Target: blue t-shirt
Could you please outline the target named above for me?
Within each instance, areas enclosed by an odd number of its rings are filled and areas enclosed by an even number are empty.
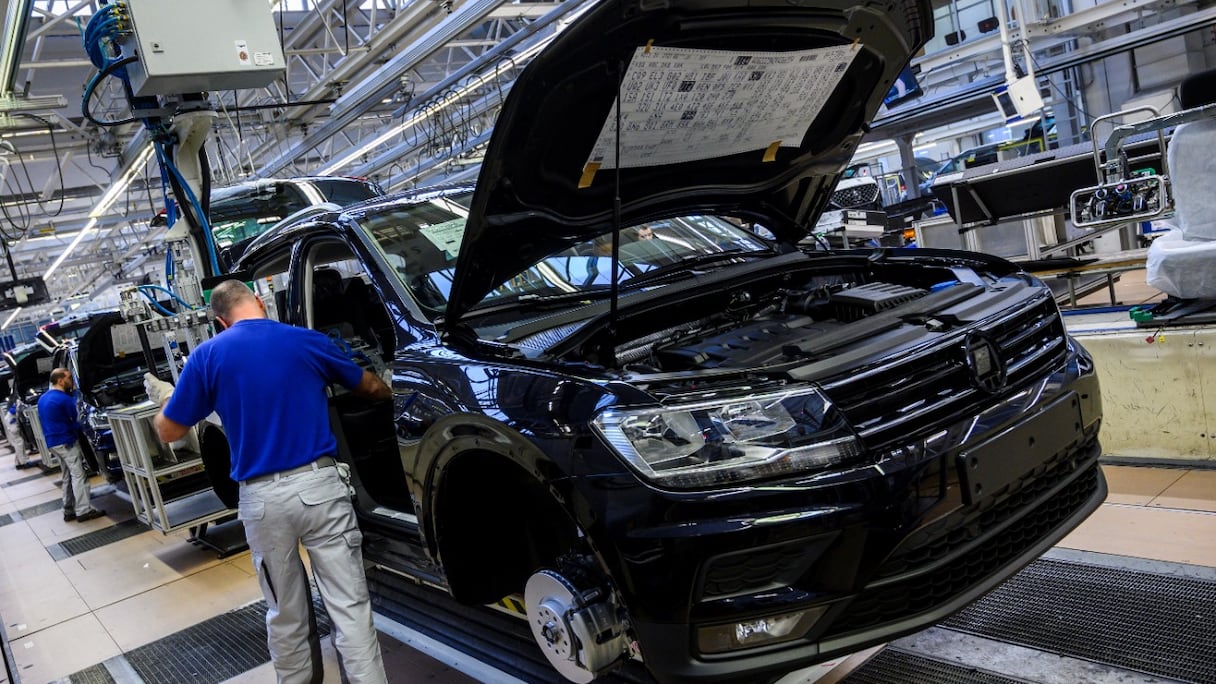
[[[321,333],[265,319],[245,319],[200,345],[189,357],[174,392],[164,408],[164,416],[182,425],[194,425],[215,411],[221,419],[231,447],[231,478],[239,481],[301,466],[336,452],[336,441],[329,426],[326,386],[334,382],[353,390],[361,380],[363,369],[346,357],[334,342]]]
[[[40,397],[37,403],[39,418],[47,447],[73,444],[76,440],[79,427],[77,420],[77,404],[74,397],[59,389],[52,387]]]

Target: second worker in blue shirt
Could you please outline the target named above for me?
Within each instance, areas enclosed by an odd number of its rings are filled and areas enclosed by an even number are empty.
[[[70,372],[64,368],[54,368],[50,375],[50,388],[37,401],[38,415],[47,449],[59,459],[62,468],[64,521],[88,521],[103,516],[104,512],[93,507],[90,502],[90,492],[85,471],[82,452],[77,443],[80,427],[77,421],[78,409],[74,395],[75,385]]]

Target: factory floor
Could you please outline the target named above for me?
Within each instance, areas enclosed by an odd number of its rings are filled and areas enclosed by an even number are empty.
[[[15,469],[10,449],[0,442],[0,613],[15,680],[28,684],[58,681],[85,682],[150,682],[139,673],[174,655],[174,639],[203,640],[215,638],[194,630],[221,617],[235,615],[262,599],[246,551],[222,559],[212,550],[191,544],[185,532],[164,535],[132,521],[131,505],[115,494],[101,494],[93,499],[108,515],[82,523],[62,521],[58,472]],[[1216,470],[1109,465],[1105,469],[1111,492],[1104,506],[1060,544],[1060,552],[1082,551],[1117,558],[1137,558],[1216,569]],[[390,683],[427,682],[511,681],[478,664],[476,653],[454,653],[417,634],[378,620]],[[240,661],[219,642],[207,658],[181,665],[187,674],[166,676],[159,681],[240,682],[251,684],[275,681],[264,655]],[[817,668],[781,681],[837,683],[876,652],[872,650],[840,661],[834,668]],[[339,682],[334,652],[325,640],[326,681]],[[230,649],[265,653],[255,632]],[[1125,672],[1118,682],[1172,681]],[[96,539],[84,549],[72,540]],[[103,492],[108,488],[97,477],[94,484]],[[215,674],[224,668],[231,676]]]

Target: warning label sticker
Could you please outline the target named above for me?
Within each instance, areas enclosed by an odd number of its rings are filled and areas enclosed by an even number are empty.
[[[645,167],[707,159],[777,146],[794,147],[801,145],[802,138],[858,52],[855,44],[794,52],[741,52],[659,47],[638,47],[625,74],[621,99],[609,113],[587,161],[604,169],[616,168],[617,106],[621,108],[621,168]]]
[[[243,40],[235,40],[234,43],[238,63],[247,66],[252,64],[247,41]]]

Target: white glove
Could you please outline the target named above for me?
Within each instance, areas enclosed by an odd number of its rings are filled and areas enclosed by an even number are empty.
[[[145,373],[144,378],[144,386],[148,396],[149,400],[161,407],[171,396],[174,389],[173,385],[158,378],[150,373]]]

